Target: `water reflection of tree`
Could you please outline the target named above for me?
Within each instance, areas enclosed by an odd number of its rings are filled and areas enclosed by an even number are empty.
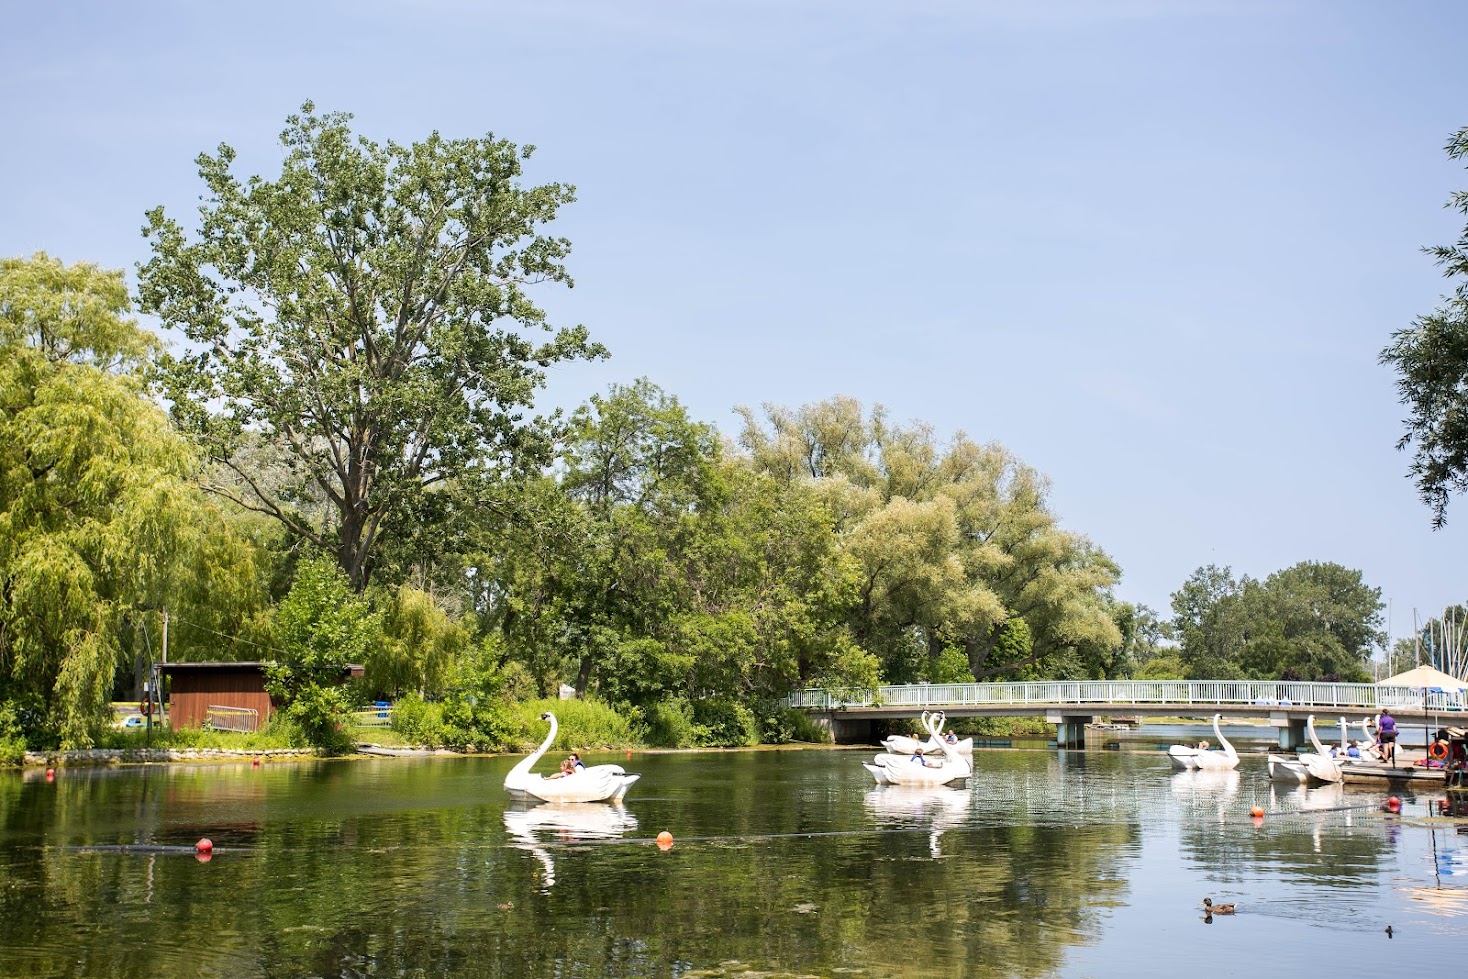
[[[464,782],[451,765],[398,766],[380,782],[324,777],[308,768],[254,797],[245,783],[211,775],[186,776],[166,793],[135,778],[117,778],[4,805],[7,861],[18,861],[22,887],[0,889],[0,948],[59,948],[69,935],[87,935],[85,952],[37,965],[37,975],[65,971],[84,953],[86,974],[132,977],[221,971],[244,975],[450,974],[473,977],[684,974],[726,961],[823,975],[841,967],[888,975],[1046,975],[1060,967],[1069,946],[1094,940],[1108,908],[1124,898],[1126,861],[1141,835],[1134,814],[1096,819],[1109,801],[1049,784],[1055,772],[1017,764],[994,784],[1018,792],[1006,802],[1018,815],[993,820],[994,798],[974,798],[974,819],[943,826],[940,859],[930,850],[931,825],[884,822],[862,805],[868,786],[807,759],[752,755],[726,761],[667,759],[662,785],[680,792],[678,844],[666,854],[645,842],[586,843],[536,835],[558,866],[554,888],[537,886],[535,856],[514,848],[500,801],[484,781]],[[157,857],[150,886],[142,858],[61,852],[53,841],[125,842],[143,834],[168,843],[186,842],[210,818],[253,827],[246,850],[226,851],[204,866],[185,853]]]

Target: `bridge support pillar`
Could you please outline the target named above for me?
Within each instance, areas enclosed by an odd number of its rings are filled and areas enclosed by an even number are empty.
[[[1057,733],[1056,737],[1057,747],[1061,749],[1084,749],[1086,726],[1093,720],[1091,716],[1066,715],[1050,711],[1046,716],[1046,722],[1055,724]]]
[[[1292,753],[1306,743],[1306,725],[1303,719],[1293,718],[1287,714],[1280,712],[1275,712],[1270,714],[1270,724],[1277,729],[1279,748],[1285,752]]]
[[[814,715],[813,720],[820,726],[831,732],[834,741],[838,744],[865,744],[874,742],[874,723],[871,719],[850,717],[838,712],[827,712]]]

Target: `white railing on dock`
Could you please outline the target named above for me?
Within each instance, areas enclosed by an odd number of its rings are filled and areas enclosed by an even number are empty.
[[[1051,681],[1012,683],[920,684],[871,688],[809,689],[793,693],[785,700],[789,707],[816,709],[851,707],[953,707],[1078,705],[1122,707],[1130,705],[1161,704],[1213,706],[1308,707],[1374,710],[1385,708],[1453,713],[1468,710],[1462,692],[1424,693],[1422,689],[1368,684],[1273,681],[1162,681],[1127,680],[1123,681]]]

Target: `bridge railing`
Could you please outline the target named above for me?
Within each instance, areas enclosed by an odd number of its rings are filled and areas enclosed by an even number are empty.
[[[1462,692],[1425,692],[1420,688],[1382,686],[1371,684],[1273,681],[1128,680],[1124,681],[1051,681],[1012,683],[926,684],[837,689],[809,689],[792,693],[786,700],[788,706],[812,709],[885,706],[917,708],[979,706],[1081,705],[1122,707],[1145,704],[1175,704],[1268,706],[1295,706],[1376,710],[1383,708],[1457,712],[1468,710]]]

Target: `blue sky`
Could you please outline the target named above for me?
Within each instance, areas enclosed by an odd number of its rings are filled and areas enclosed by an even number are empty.
[[[612,384],[646,375],[729,435],[737,432],[736,404],[805,404],[843,393],[949,433],[1002,442],[1052,478],[1055,511],[1120,561],[1120,596],[1167,611],[1169,596],[1198,565],[1216,563],[1259,577],[1308,558],[1354,566],[1390,600],[1393,633],[1467,595],[1463,557],[1468,500],[1450,508],[1448,529],[1433,533],[1394,446],[1404,413],[1377,355],[1390,333],[1433,307],[1448,287],[1420,246],[1455,240],[1463,222],[1442,205],[1468,178],[1441,150],[1451,133],[1468,123],[1468,4],[1185,0],[566,2],[34,3],[2,0],[0,254],[48,253],[130,269],[144,257],[143,210],[160,203],[187,219],[201,188],[192,159],[228,141],[244,173],[275,173],[284,118],[305,100],[355,114],[357,130],[379,140],[493,134],[539,147],[526,179],[575,183],[579,196],[555,229],[573,240],[574,288],[539,295],[556,323],[583,322],[614,354],[606,363],[557,369],[544,401],[572,406]]]

